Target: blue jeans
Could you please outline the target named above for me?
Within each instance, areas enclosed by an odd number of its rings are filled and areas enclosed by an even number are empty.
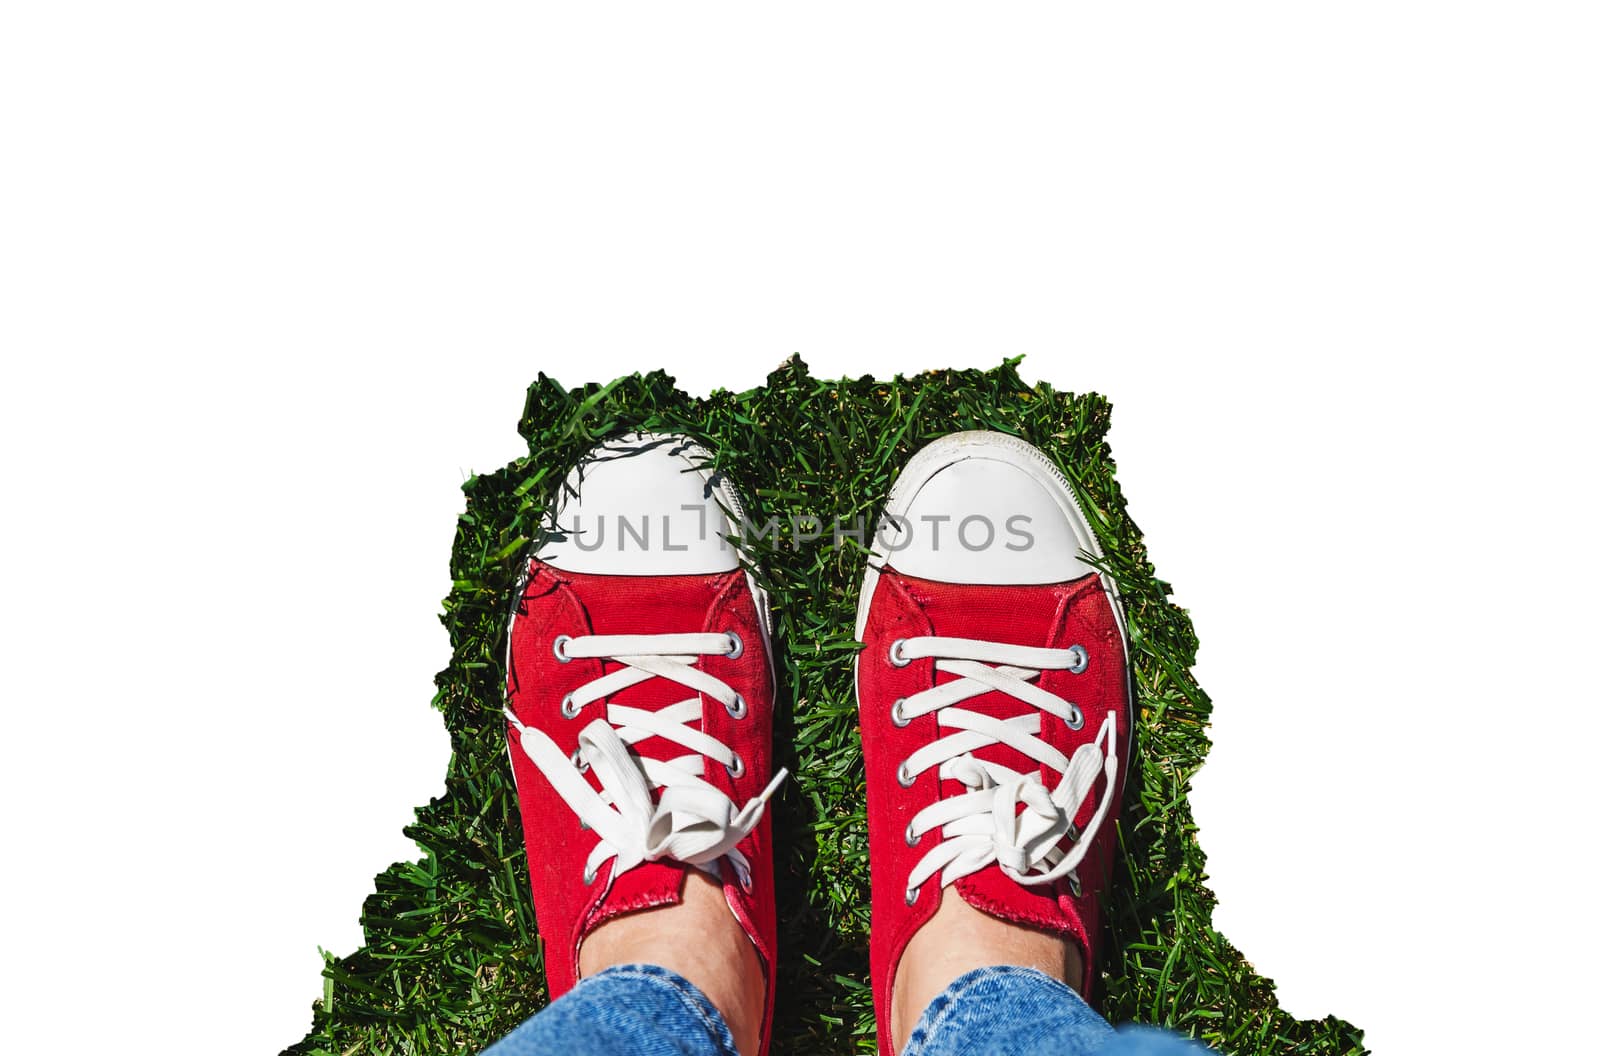
[[[997,967],[976,970],[959,978],[925,1010],[900,1056],[1200,1056],[1210,1051],[1195,1042],[1163,1031],[1136,1027],[1115,1030],[1072,989],[1033,968]],[[720,1013],[686,979],[655,965],[616,966],[580,981],[575,988],[485,1051],[485,1056],[738,1056],[732,1036]]]

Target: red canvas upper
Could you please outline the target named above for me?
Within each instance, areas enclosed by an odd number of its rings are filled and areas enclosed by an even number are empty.
[[[914,904],[906,903],[907,879],[915,863],[942,839],[938,829],[923,835],[915,847],[906,845],[906,830],[914,815],[934,802],[968,791],[959,781],[940,779],[937,769],[920,774],[909,789],[900,786],[896,769],[912,752],[952,730],[937,727],[937,713],[914,718],[902,729],[890,720],[894,702],[954,677],[934,670],[934,659],[920,659],[898,668],[888,660],[894,641],[929,635],[1058,649],[1082,645],[1090,658],[1083,672],[1043,671],[1034,684],[1077,705],[1085,715],[1082,729],[1073,732],[1062,720],[1044,712],[1039,737],[1070,757],[1078,746],[1093,741],[1108,712],[1117,714],[1117,758],[1127,760],[1131,725],[1124,645],[1112,606],[1098,574],[1057,584],[992,586],[943,583],[905,576],[885,567],[872,596],[856,673],[867,781],[869,848],[873,869],[871,967],[881,1052],[893,1053],[891,1006],[896,968],[910,938],[935,913],[940,901],[938,876],[926,882]],[[1115,815],[1121,796],[1121,776],[1115,789],[1098,779],[1075,820],[1082,830],[1104,796],[1112,796],[1111,808],[1077,869],[1082,895],[1074,896],[1066,879],[1033,888],[1019,884],[993,863],[952,884],[970,905],[994,916],[1065,935],[1083,950],[1086,984],[1094,970],[1100,894],[1108,877],[1115,845]],[[1035,711],[1031,706],[995,690],[962,702],[961,708],[1002,719]],[[1039,764],[1004,744],[978,749],[975,756],[1027,773],[1041,771]],[[1062,775],[1046,767],[1041,773],[1045,788],[1054,789]]]
[[[742,777],[732,778],[723,766],[708,762],[704,778],[741,807],[761,793],[771,779],[772,666],[760,617],[744,571],[676,576],[593,575],[561,571],[534,558],[510,632],[508,705],[523,724],[546,733],[568,754],[576,748],[578,732],[613,703],[654,711],[694,693],[664,678],[652,678],[588,706],[576,719],[561,713],[563,695],[621,666],[614,661],[578,658],[562,663],[551,649],[557,636],[736,632],[744,644],[741,656],[701,656],[697,666],[743,695],[749,712],[737,720],[716,700],[704,698],[701,730],[734,749],[746,764]],[[670,860],[642,863],[613,879],[614,860],[602,864],[593,883],[584,884],[585,863],[600,837],[581,826],[577,816],[520,748],[516,729],[507,726],[523,821],[530,878],[552,1001],[576,984],[578,946],[597,925],[622,913],[680,902],[687,866]],[[765,817],[738,846],[750,862],[750,889],[746,892],[724,858],[721,870],[724,896],[765,963],[771,1009],[775,936],[770,820]],[[651,736],[632,746],[639,755],[660,759],[681,757],[684,747]],[[763,1052],[770,1035],[770,1014],[763,1029]],[[601,788],[590,772],[591,787]]]

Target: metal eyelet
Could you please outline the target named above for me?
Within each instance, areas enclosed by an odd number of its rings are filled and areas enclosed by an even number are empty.
[[[597,878],[598,872],[598,868],[586,868],[583,877],[583,881],[586,886],[593,884]]]
[[[903,728],[907,726],[911,720],[905,715],[904,711],[905,699],[901,698],[895,701],[891,711],[891,720],[894,726],[898,728]]]
[[[1081,897],[1082,893],[1081,884],[1075,873],[1068,872],[1067,877],[1068,885],[1071,892],[1074,897]]]
[[[899,668],[903,668],[911,662],[910,658],[905,657],[903,652],[905,639],[896,639],[890,646],[888,652],[888,659],[890,664]]]
[[[742,695],[736,694],[733,703],[725,705],[728,714],[734,719],[743,719],[748,712],[748,708],[745,700]]]
[[[905,894],[906,906],[914,906],[917,902],[920,891],[920,887],[908,887]]]
[[[574,698],[574,694],[568,693],[563,698],[561,704],[561,713],[564,718],[571,719],[576,718],[581,709],[576,704]]]
[[[1066,721],[1068,728],[1075,731],[1083,729],[1084,723],[1084,715],[1081,709],[1074,705],[1070,716]]]
[[[1069,824],[1066,831],[1066,835],[1069,840],[1075,841],[1080,837],[1081,833],[1075,824]]]
[[[567,654],[564,648],[566,644],[572,640],[571,636],[562,634],[556,637],[552,644],[552,652],[556,659],[563,664],[571,662],[572,657]]]
[[[742,758],[735,751],[732,761],[726,768],[727,773],[730,778],[737,779],[743,776],[745,772],[745,766]]]
[[[730,651],[725,654],[728,659],[736,659],[742,655],[744,649],[742,639],[735,631],[729,631],[725,633],[731,644]]]
[[[747,894],[753,892],[753,880],[747,876],[739,876],[739,883],[742,890]]]
[[[1074,644],[1066,651],[1071,655],[1072,659],[1066,670],[1074,674],[1082,673],[1088,665],[1089,659],[1087,652],[1082,645]]]
[[[588,771],[590,765],[581,757],[581,749],[575,749],[569,758],[573,766],[577,769],[579,773],[584,773]],[[587,823],[584,823],[580,821],[584,828],[587,828]]]
[[[905,833],[905,839],[907,847],[915,847],[920,842],[921,836],[913,833],[912,828],[912,824],[908,823]]]
[[[897,771],[897,780],[901,787],[906,788],[910,788],[914,784],[915,776],[911,774],[906,763],[902,762]]]

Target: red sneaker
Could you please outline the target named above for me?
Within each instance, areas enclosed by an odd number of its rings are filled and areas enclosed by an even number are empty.
[[[597,925],[623,913],[680,902],[687,870],[697,868],[719,880],[729,906],[765,963],[769,994],[762,1052],[770,1039],[775,927],[770,827],[763,808],[786,773],[771,774],[773,676],[766,600],[726,539],[743,508],[726,479],[708,472],[709,454],[684,437],[635,434],[597,446],[568,476],[554,518],[561,532],[530,560],[508,636],[508,734],[551,999],[575,985],[580,944]]]
[[[1113,585],[1083,559],[1102,555],[1064,475],[1040,451],[1018,438],[992,432],[964,432],[940,438],[910,460],[890,492],[861,593],[856,635],[865,644],[857,659],[857,690],[866,770],[873,901],[871,964],[881,1052],[893,1053],[891,1004],[898,963],[911,937],[938,909],[941,888],[953,884],[966,903],[995,917],[1062,934],[1082,948],[1086,981],[1093,971],[1099,897],[1111,864],[1121,786],[1119,764],[1129,752],[1131,720],[1125,632]]]

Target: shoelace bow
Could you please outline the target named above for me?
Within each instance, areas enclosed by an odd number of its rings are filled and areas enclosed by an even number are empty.
[[[686,634],[561,636],[552,644],[556,657],[564,662],[579,658],[611,659],[621,666],[581,686],[562,701],[562,714],[575,720],[586,706],[656,676],[695,691],[690,698],[653,711],[613,703],[579,732],[577,750],[568,757],[546,733],[526,725],[506,706],[506,719],[518,730],[521,748],[585,825],[600,837],[585,866],[584,883],[592,883],[601,865],[614,858],[612,879],[646,861],[673,859],[719,876],[717,862],[726,856],[744,888],[750,887],[750,862],[736,847],[759,823],[768,800],[788,774],[781,768],[762,792],[737,811],[728,795],[702,779],[707,758],[724,766],[734,778],[745,772],[737,752],[692,725],[702,719],[702,696],[719,701],[736,720],[747,712],[743,698],[724,682],[693,666],[702,655],[740,656],[744,647],[737,634],[691,633]],[[685,747],[688,753],[667,761],[634,754],[629,746],[650,737],[659,737]],[[597,792],[583,774],[592,767],[602,789]]]
[[[915,902],[922,884],[939,872],[941,887],[996,862],[1011,879],[1029,886],[1052,883],[1065,876],[1076,894],[1080,889],[1076,871],[1107,813],[1118,769],[1116,713],[1109,713],[1093,741],[1080,746],[1070,758],[1038,736],[1042,728],[1041,712],[1049,712],[1073,729],[1081,728],[1085,718],[1078,707],[1032,682],[1046,669],[1081,673],[1089,664],[1086,650],[1077,644],[1066,649],[1039,648],[959,638],[928,636],[898,640],[890,648],[890,661],[900,667],[916,659],[934,658],[935,669],[958,677],[895,702],[892,719],[900,727],[921,716],[935,713],[940,730],[954,730],[914,751],[900,766],[898,780],[907,788],[923,772],[936,768],[940,779],[960,780],[969,791],[931,805],[914,815],[905,835],[912,847],[928,832],[940,829],[944,839],[921,858],[908,876],[907,902]],[[1025,774],[972,755],[976,750],[1001,743],[1063,775],[1054,789],[1045,789],[1041,771]],[[1011,718],[999,719],[955,706],[995,689],[1037,709]],[[1108,788],[1081,834],[1073,820],[1102,772]],[[1074,844],[1069,851],[1061,849],[1063,838]]]

